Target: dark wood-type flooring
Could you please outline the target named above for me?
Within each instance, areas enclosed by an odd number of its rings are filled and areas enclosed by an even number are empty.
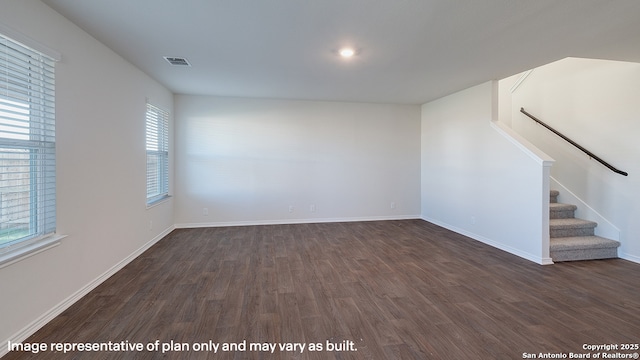
[[[24,342],[52,343],[161,342],[185,342],[191,351],[94,352],[46,353],[11,352],[2,360],[25,359],[523,359],[525,353],[584,353],[583,344],[640,344],[640,265],[620,259],[569,263],[541,266],[451,232],[422,220],[185,229],[177,229]],[[304,353],[281,351],[270,352],[248,351],[250,343],[306,343]],[[247,351],[223,352],[192,351],[195,343],[241,343],[246,340]],[[326,351],[327,342],[343,346],[353,340],[354,351]],[[323,345],[323,351],[308,351],[309,343]]]

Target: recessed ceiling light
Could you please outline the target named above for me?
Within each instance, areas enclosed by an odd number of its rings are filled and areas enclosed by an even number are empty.
[[[339,55],[344,58],[350,58],[354,56],[355,54],[355,50],[351,48],[343,48],[339,50]]]

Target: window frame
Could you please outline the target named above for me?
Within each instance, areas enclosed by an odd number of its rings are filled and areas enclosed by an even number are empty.
[[[169,112],[147,101],[145,117],[145,141],[146,163],[146,204],[148,208],[162,202],[170,197],[169,170]]]
[[[29,216],[19,217],[28,221],[28,233],[23,236],[5,240],[0,245],[0,268],[58,245],[64,236],[56,233],[56,210],[55,105],[55,62],[61,59],[60,54],[15,31],[0,24],[0,43],[3,47],[0,54],[4,72],[0,72],[0,105],[2,132],[5,136],[0,136],[0,148],[5,157],[2,169],[3,179],[7,179],[16,173],[7,169],[12,167],[29,168],[25,183],[19,186],[28,188],[27,192]],[[14,214],[15,210],[10,209],[2,213]],[[20,156],[23,151],[28,158]],[[11,162],[24,163],[18,166]],[[10,205],[0,204],[0,206],[11,207]]]

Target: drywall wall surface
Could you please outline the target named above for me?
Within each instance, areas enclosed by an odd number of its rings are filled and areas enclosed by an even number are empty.
[[[420,106],[216,97],[179,95],[176,99],[176,222],[177,226],[203,226],[357,220],[419,217],[420,169]]]
[[[0,4],[0,23],[62,54],[62,60],[56,64],[57,229],[59,234],[67,235],[58,246],[0,269],[1,298],[0,315],[0,344],[6,350],[7,340],[20,341],[99,282],[110,272],[173,226],[173,204],[171,200],[150,209],[146,209],[146,188],[145,120],[146,98],[172,112],[173,96],[169,91],[67,20],[39,1],[3,0]]]
[[[568,58],[535,69],[512,95],[512,128],[556,160],[551,172],[553,177],[620,230],[620,240],[622,244],[618,252],[621,257],[640,262],[640,204],[640,148],[637,143],[640,130],[637,106],[640,101],[640,64],[588,59]],[[630,174],[626,177],[616,174],[519,112],[521,107],[617,168]],[[577,216],[581,216],[582,209],[578,209]]]
[[[499,81],[499,121],[510,128],[511,126],[512,109],[513,107],[511,101],[511,93],[516,90],[531,72],[524,72],[522,73],[516,74]]]
[[[548,261],[548,245],[545,253],[543,242],[543,226],[545,214],[543,192],[544,186],[544,168],[540,161],[526,154],[490,125],[495,112],[493,98],[498,95],[494,84],[489,82],[422,105],[422,149],[421,202],[423,218],[463,234],[536,262],[543,263]]]

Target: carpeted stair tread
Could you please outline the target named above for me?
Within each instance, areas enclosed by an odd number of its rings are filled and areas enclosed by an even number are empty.
[[[550,203],[550,210],[554,210],[558,211],[563,210],[574,210],[574,212],[577,208],[577,206],[572,204],[554,203]]]
[[[558,218],[558,219],[549,219],[549,233],[551,238],[583,236],[590,236],[594,235],[597,224],[596,222],[575,218]]]
[[[550,239],[550,256],[554,262],[589,260],[618,258],[617,249],[621,244],[617,241],[596,236],[581,236],[579,237],[570,237],[554,238]]]
[[[577,210],[577,206],[572,204],[556,203],[550,203],[550,207],[549,214],[550,219],[573,218],[575,217],[575,210]]]
[[[621,244],[617,241],[597,236],[584,236],[582,237],[570,237],[554,238],[550,239],[550,251],[573,250],[599,249],[608,248],[617,248]]]
[[[574,229],[583,228],[595,228],[597,225],[597,223],[592,221],[576,218],[568,218],[564,219],[550,219],[550,229],[569,229],[576,228]]]

